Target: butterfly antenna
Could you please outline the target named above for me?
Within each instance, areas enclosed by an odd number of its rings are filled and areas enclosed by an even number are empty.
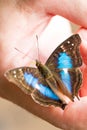
[[[40,58],[39,49],[39,45],[38,36],[36,35],[37,42],[36,46],[37,44],[37,58],[40,62]]]
[[[17,48],[13,48],[22,54],[24,54],[22,51]]]
[[[25,54],[25,53],[20,50],[19,49],[15,47],[14,49],[19,52],[20,52],[23,56],[24,54],[23,59],[26,57],[30,58],[30,59],[33,61],[29,63],[34,64],[35,64],[35,62],[33,58],[27,55],[26,56]]]

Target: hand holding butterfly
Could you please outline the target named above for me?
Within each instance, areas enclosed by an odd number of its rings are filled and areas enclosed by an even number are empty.
[[[87,80],[87,66],[86,68],[87,62],[86,58],[87,52],[86,46],[87,42],[86,37],[87,30],[83,28],[87,28],[87,20],[86,15],[87,11],[86,2],[80,1],[72,1],[68,2],[64,1],[63,2],[59,1],[52,1],[54,0],[48,1],[50,2],[44,0],[38,1],[20,1],[14,2],[9,1],[8,0],[9,4],[5,1],[4,3],[2,0],[0,2],[1,3],[0,14],[1,17],[0,22],[0,78],[0,96],[9,100],[15,103],[36,115],[56,126],[67,130],[73,130],[71,129],[78,130],[76,129],[82,130],[86,130],[87,128],[87,96],[86,98],[87,92],[87,88],[86,84]],[[80,35],[82,39],[81,52],[83,58],[84,64],[81,69],[82,69],[83,77],[83,84],[80,93],[81,98],[80,101],[72,102],[70,102],[67,106],[64,111],[58,107],[57,108],[53,107],[43,107],[37,104],[32,100],[30,96],[25,94],[18,88],[12,84],[11,84],[5,79],[3,75],[6,70],[12,68],[14,68],[20,66],[29,65],[29,62],[31,62],[31,58],[37,58],[36,53],[36,48],[34,45],[36,41],[35,35],[39,35],[39,42],[40,58],[42,62],[44,62],[52,51],[52,47],[54,50],[61,37],[62,41],[66,38],[65,33],[68,36],[70,32],[69,28],[69,24],[66,23],[66,21],[62,22],[61,20],[61,24],[62,23],[60,27],[58,26],[60,18],[58,17],[52,17],[55,15],[59,15],[63,16],[69,20],[81,26],[82,28],[78,32]],[[15,50],[15,48],[17,48],[23,52],[24,53],[21,53]],[[64,28],[67,27],[66,29]]]

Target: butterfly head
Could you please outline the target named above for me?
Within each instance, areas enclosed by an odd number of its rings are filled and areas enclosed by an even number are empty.
[[[45,65],[43,65],[40,61],[36,60],[36,66],[38,69],[41,74],[42,72],[42,76],[44,73],[44,69]]]
[[[42,65],[40,61],[36,60],[36,64],[37,68]]]

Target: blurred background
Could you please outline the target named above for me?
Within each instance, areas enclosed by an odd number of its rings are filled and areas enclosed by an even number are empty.
[[[0,130],[30,130],[28,129],[33,130],[37,129],[40,130],[61,130],[57,128],[56,128],[50,124],[42,120],[28,112],[14,104],[8,101],[1,98],[0,99]],[[72,31],[72,32],[76,32],[74,31],[77,30],[78,26],[75,25],[71,23],[70,24]]]

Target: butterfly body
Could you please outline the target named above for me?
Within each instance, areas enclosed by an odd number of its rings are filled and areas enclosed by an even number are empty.
[[[82,75],[79,68],[82,64],[82,60],[80,55],[79,46],[81,42],[81,40],[78,34],[75,34],[66,40],[61,44],[55,50],[48,59],[44,66],[40,61],[36,60],[36,68],[30,67],[22,67],[13,69],[6,72],[6,74],[5,74],[8,80],[14,83],[23,90],[26,94],[30,94],[34,100],[40,104],[47,106],[51,105],[63,107],[63,105],[67,104],[70,102],[68,101],[73,101],[75,96],[78,96],[78,92],[82,82]]]

